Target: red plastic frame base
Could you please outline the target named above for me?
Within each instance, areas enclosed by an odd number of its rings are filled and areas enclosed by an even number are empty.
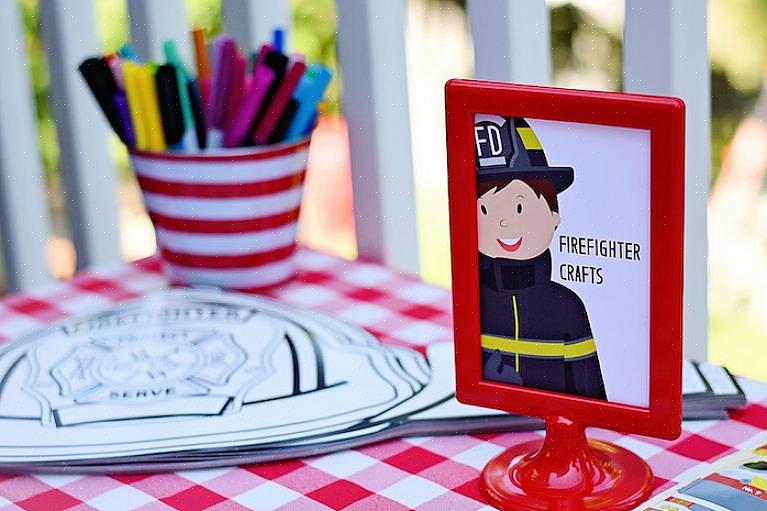
[[[654,478],[650,467],[637,455],[621,447],[605,442],[593,440],[587,441],[583,426],[560,417],[552,417],[546,419],[546,435],[544,439],[524,443],[506,450],[490,461],[484,469],[480,481],[481,490],[488,502],[504,511],[586,511],[601,510],[622,511],[631,510],[648,498],[652,490]]]

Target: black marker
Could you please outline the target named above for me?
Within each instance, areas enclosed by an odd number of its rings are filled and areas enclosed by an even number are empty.
[[[114,102],[114,94],[117,92],[118,88],[108,64],[103,58],[87,58],[78,68],[80,72],[100,106],[111,127],[118,135],[124,143],[129,144],[126,139],[117,108]]]
[[[201,92],[199,84],[196,80],[187,80],[187,85],[192,111],[194,117],[196,134],[200,150],[207,148],[207,132],[203,110]]]
[[[158,66],[155,76],[158,100],[164,136],[167,145],[172,146],[178,144],[182,139],[185,129],[182,113],[175,66],[168,64]]]

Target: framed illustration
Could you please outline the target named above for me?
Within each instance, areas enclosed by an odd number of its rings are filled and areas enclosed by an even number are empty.
[[[457,396],[461,402],[547,418],[549,437],[560,423],[587,425],[672,439],[681,432],[684,190],[684,103],[676,98],[575,90],[453,79],[445,85]]]

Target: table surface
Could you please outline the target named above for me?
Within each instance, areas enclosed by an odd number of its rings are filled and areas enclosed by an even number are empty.
[[[55,475],[0,475],[0,509],[56,510],[71,509],[159,509],[358,510],[470,510],[491,509],[480,501],[477,478],[483,466],[491,457],[512,444],[539,436],[539,432],[405,438],[317,457],[268,464],[167,473],[108,476]],[[305,249],[299,253],[300,274],[293,282],[268,294],[273,298],[294,305],[319,309],[365,327],[384,342],[415,347],[451,338],[450,291],[423,283],[376,264],[361,261],[351,262]],[[83,273],[67,282],[8,297],[0,303],[0,338],[9,339],[71,314],[82,314],[168,286],[157,258],[151,258],[136,263],[110,266]],[[593,429],[590,436],[618,443],[647,459],[656,474],[656,493],[668,488],[687,473],[732,452],[767,427],[767,385],[741,379],[750,403],[746,409],[733,413],[730,420],[685,422],[682,437],[672,442]]]

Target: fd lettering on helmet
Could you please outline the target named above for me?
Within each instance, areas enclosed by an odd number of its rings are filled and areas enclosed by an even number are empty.
[[[475,126],[475,138],[477,147],[477,151],[481,158],[489,156],[499,156],[502,152],[501,132],[497,126],[490,124],[483,125]],[[486,135],[482,134],[486,131]]]
[[[508,166],[513,150],[512,144],[508,132],[508,120],[498,117],[499,122],[493,122],[486,119],[475,122],[474,129],[477,163],[479,167]]]

